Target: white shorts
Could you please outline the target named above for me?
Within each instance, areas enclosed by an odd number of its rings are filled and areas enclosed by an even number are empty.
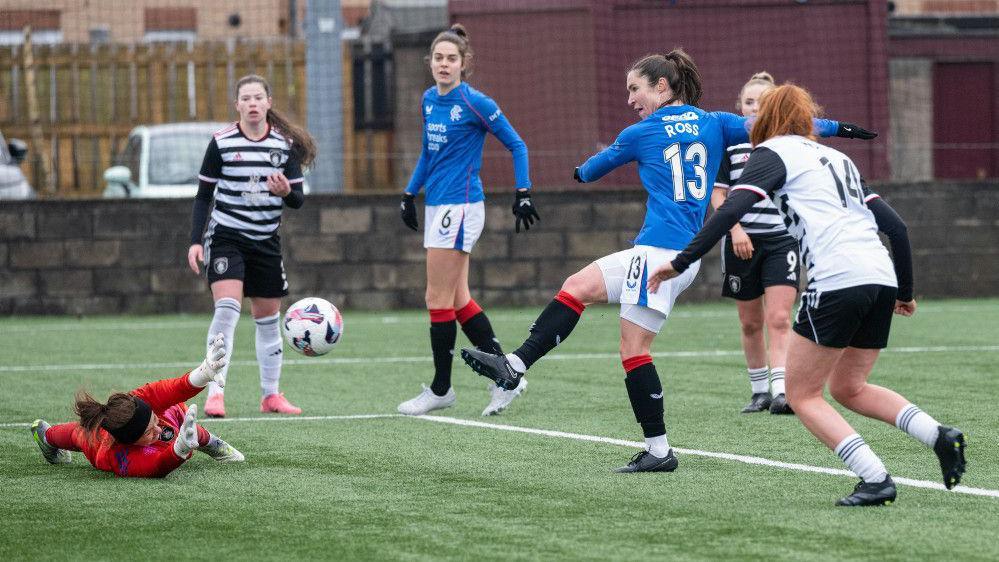
[[[667,318],[678,296],[691,285],[699,269],[700,261],[694,262],[684,273],[660,285],[658,292],[652,293],[647,290],[647,281],[649,273],[673,259],[680,252],[651,246],[640,245],[629,249],[600,258],[595,262],[603,273],[609,303],[621,303],[620,317],[654,333],[659,333]]]
[[[485,219],[484,201],[474,203],[450,204],[425,207],[424,230],[424,247],[453,249],[470,253],[483,231]]]

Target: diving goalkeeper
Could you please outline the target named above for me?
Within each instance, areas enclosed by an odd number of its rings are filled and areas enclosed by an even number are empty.
[[[31,432],[45,459],[52,464],[71,463],[71,451],[81,451],[95,468],[126,477],[164,477],[189,459],[197,449],[222,462],[239,462],[244,460],[242,453],[197,424],[197,405],[186,406],[185,401],[197,395],[211,381],[224,387],[226,365],[224,338],[220,332],[211,343],[205,360],[196,368],[180,377],[148,383],[128,393],[115,393],[103,404],[84,391],[77,393],[75,409],[80,421],[51,426],[41,418],[32,423]]]

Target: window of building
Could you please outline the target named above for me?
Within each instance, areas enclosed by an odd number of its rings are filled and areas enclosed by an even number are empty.
[[[376,43],[366,48],[362,43],[355,43],[352,49],[354,120],[354,129],[359,130],[384,130],[393,128],[392,88],[393,84],[393,59],[391,50],[385,45]]]
[[[30,26],[32,30],[32,44],[54,44],[63,42],[63,36],[60,26],[60,18],[61,14],[59,10],[16,10],[0,9],[0,45],[18,45],[24,43],[24,28]]]
[[[146,8],[144,12],[144,19],[145,23],[143,41],[148,42],[193,42],[197,37],[197,8]]]

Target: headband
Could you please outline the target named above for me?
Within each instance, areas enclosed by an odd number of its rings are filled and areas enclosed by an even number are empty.
[[[108,431],[119,443],[126,444],[131,444],[138,440],[145,432],[152,414],[151,408],[144,400],[133,396],[135,404],[135,410],[130,420],[120,427]]]

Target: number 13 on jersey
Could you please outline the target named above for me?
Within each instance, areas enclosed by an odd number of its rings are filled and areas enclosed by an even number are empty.
[[[663,152],[664,160],[671,167],[674,193],[674,200],[678,202],[687,200],[687,191],[694,198],[700,200],[706,196],[708,187],[705,166],[707,159],[707,150],[704,144],[695,141],[687,147],[681,160],[681,143],[675,143],[668,146]],[[684,161],[693,163],[694,178],[685,180],[684,168]]]

